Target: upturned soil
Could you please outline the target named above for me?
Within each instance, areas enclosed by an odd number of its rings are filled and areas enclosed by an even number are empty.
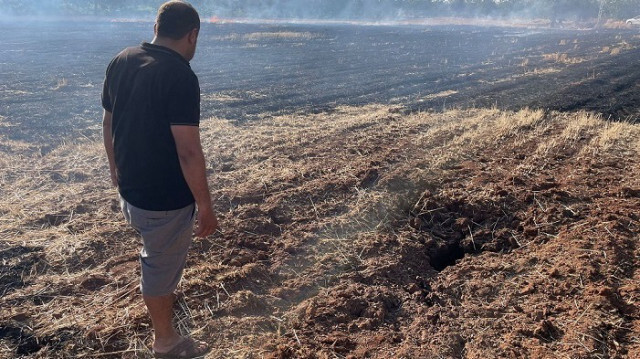
[[[194,242],[176,310],[179,330],[207,340],[214,348],[208,358],[476,358],[502,357],[639,358],[640,350],[638,246],[640,186],[637,176],[640,126],[608,121],[587,112],[563,113],[526,110],[515,112],[482,109],[403,115],[399,108],[385,106],[340,107],[329,113],[271,117],[243,126],[214,118],[203,122],[202,133],[210,170],[210,183],[222,226],[217,234]],[[3,357],[54,358],[85,357],[148,358],[152,332],[137,288],[139,239],[122,221],[114,189],[109,186],[100,141],[86,139],[64,145],[42,156],[25,143],[6,141],[13,155],[3,152],[2,227],[3,242],[0,311],[1,352]]]

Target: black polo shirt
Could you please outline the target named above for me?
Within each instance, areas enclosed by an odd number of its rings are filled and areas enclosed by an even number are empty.
[[[116,165],[118,172],[118,184],[119,192],[126,201],[135,206],[143,209],[161,211],[178,209],[194,203],[194,198],[185,180],[181,169],[173,136],[171,130],[172,125],[198,126],[200,114],[200,91],[198,79],[190,67],[189,62],[176,52],[165,47],[144,43],[140,46],[125,49],[112,60],[107,69],[102,96],[102,107],[112,113],[112,131]]]

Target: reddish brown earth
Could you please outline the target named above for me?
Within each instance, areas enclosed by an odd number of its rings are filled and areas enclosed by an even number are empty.
[[[447,357],[483,358],[490,357],[546,358],[559,356],[636,358],[640,355],[638,338],[638,250],[637,246],[639,193],[638,182],[633,175],[639,165],[635,159],[623,159],[620,155],[599,153],[594,156],[581,152],[592,137],[586,134],[570,145],[559,148],[550,156],[531,156],[540,146],[539,137],[507,139],[474,149],[469,159],[454,165],[435,183],[428,183],[407,216],[393,221],[389,228],[358,236],[338,275],[329,268],[320,268],[307,272],[336,275],[319,293],[295,306],[289,316],[292,329],[276,342],[264,346],[270,357],[424,358]],[[371,163],[363,163],[347,187],[367,185],[376,177],[375,186],[392,188],[394,156],[383,150],[369,155]],[[274,294],[298,292],[323,277],[319,274],[281,285]],[[564,129],[558,124],[551,124],[539,136],[556,137]],[[411,142],[398,141],[394,144],[405,154],[420,152],[411,148]],[[331,191],[320,186],[315,192],[319,195]]]
[[[239,126],[217,118],[204,123],[202,132],[211,171],[210,180],[222,224],[219,234],[195,242],[181,288],[184,295],[176,309],[180,330],[211,342],[215,349],[207,358],[552,358],[639,358],[640,350],[638,247],[640,184],[637,178],[640,128],[636,125],[608,122],[587,113],[560,114],[525,110],[514,113],[495,110],[476,110],[402,115],[397,108],[370,106],[362,108],[340,108],[331,113],[267,118],[258,123]],[[124,225],[107,178],[99,141],[70,143],[42,156],[28,155],[32,149],[19,142],[8,143],[21,158],[4,155],[2,196],[2,297],[0,301],[0,353],[4,358],[149,357],[151,331],[138,290],[137,235]],[[26,172],[34,163],[41,171]]]

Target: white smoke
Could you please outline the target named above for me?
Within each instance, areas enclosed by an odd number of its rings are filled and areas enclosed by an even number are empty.
[[[564,18],[569,19],[592,18],[597,16],[601,0],[190,0],[204,18],[215,16],[225,18],[282,19],[367,20],[400,20],[445,16],[509,18]],[[144,17],[153,17],[157,8],[165,0],[0,0],[0,14],[6,17],[19,16],[110,16],[139,18]],[[617,7],[609,7],[608,16],[619,17],[635,15],[628,13],[640,8],[640,0],[607,1]]]

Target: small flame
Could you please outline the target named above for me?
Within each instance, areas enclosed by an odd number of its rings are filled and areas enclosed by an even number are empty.
[[[222,18],[219,17],[214,15],[215,16],[211,16],[208,20],[209,23],[216,24],[221,24],[237,22],[234,20]]]

